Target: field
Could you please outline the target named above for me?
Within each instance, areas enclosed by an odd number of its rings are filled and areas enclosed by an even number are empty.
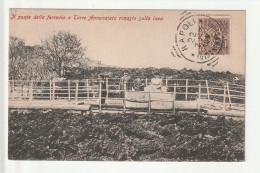
[[[224,117],[211,117],[203,115],[187,113],[179,113],[178,115],[164,114],[139,115],[135,114],[108,114],[104,113],[95,115],[91,114],[82,114],[79,112],[74,112],[62,110],[55,110],[49,111],[45,110],[21,111],[9,110],[9,137],[8,141],[9,155],[9,159],[16,160],[86,160],[91,161],[95,160],[137,161],[244,161],[244,142],[245,138],[244,129],[244,119],[228,119]]]

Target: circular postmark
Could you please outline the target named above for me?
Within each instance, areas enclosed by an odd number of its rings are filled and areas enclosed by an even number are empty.
[[[206,15],[200,14],[193,14],[189,13],[180,18],[180,22],[177,27],[177,31],[175,37],[175,45],[174,49],[177,56],[182,57],[191,62],[202,63],[209,63],[217,60],[218,58],[217,56],[221,50],[223,42],[222,26],[218,21],[211,17]]]

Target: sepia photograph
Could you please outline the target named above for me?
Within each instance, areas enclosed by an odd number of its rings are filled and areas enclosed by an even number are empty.
[[[75,161],[117,161],[200,162],[245,162],[245,108],[246,10],[105,10],[75,9],[41,9],[11,8],[9,14],[8,69],[8,160]]]

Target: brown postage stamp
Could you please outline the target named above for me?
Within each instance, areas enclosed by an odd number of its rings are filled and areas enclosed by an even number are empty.
[[[228,55],[230,50],[230,19],[228,18],[199,18],[199,24],[198,22],[199,28],[199,55]]]
[[[193,11],[183,11],[180,16],[179,23],[177,27],[177,32],[175,36],[175,43],[173,47],[172,55],[188,60],[188,61],[207,65],[213,67],[217,65],[219,58],[224,57],[226,55],[230,55],[231,49],[231,30],[232,30],[230,21],[232,17],[228,14],[222,14],[204,13],[197,13]]]

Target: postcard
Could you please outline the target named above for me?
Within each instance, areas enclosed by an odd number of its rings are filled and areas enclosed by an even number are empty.
[[[240,162],[245,160],[245,60],[246,34],[245,24],[246,12],[242,10],[130,10],[38,9],[11,8],[9,12],[8,105],[8,160],[15,160],[117,161],[161,161],[180,162],[189,161],[196,162],[200,161],[213,162],[225,161]]]

